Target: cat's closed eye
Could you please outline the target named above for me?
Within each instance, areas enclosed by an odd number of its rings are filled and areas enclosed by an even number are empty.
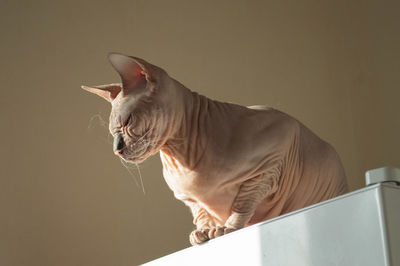
[[[120,124],[124,127],[128,125],[131,121],[132,120],[132,116],[130,114],[128,117],[123,120],[122,119],[123,123]]]

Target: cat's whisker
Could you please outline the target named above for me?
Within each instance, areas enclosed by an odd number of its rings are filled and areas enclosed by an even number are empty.
[[[151,130],[152,129],[148,129],[139,139],[139,140],[145,138],[147,135],[147,133],[148,135]]]
[[[137,180],[135,175],[128,166],[127,163],[124,159],[120,157],[121,164],[124,166],[131,176],[133,176],[133,178],[135,182],[137,187],[139,187],[139,182]]]
[[[108,131],[107,137],[107,141],[109,144],[113,144],[113,140],[114,142],[113,137]]]
[[[94,123],[95,123],[96,120],[100,126],[106,128],[107,128],[107,123],[103,117],[102,118],[101,114],[94,114],[89,120],[88,126],[87,129],[88,130],[92,129]],[[100,138],[105,141],[109,144],[112,144],[113,142],[110,138],[111,134],[107,131],[108,133],[106,138],[103,136]]]
[[[125,146],[120,150],[122,154],[126,149],[127,151],[128,146]]]
[[[135,165],[138,171],[140,180],[141,182],[142,190],[145,196],[145,194],[146,194],[144,185],[140,169],[138,164],[137,163],[133,164]]]
[[[146,193],[143,180],[140,169],[139,165],[136,163],[133,164],[135,165],[139,175],[140,184],[139,186],[139,182],[137,180],[136,176],[131,170],[128,164],[130,164],[124,158],[120,157],[120,160],[122,164],[133,177],[135,182],[138,187],[141,186],[143,194],[145,195]]]
[[[94,115],[89,119],[88,128],[89,129],[93,128],[92,127],[93,122],[96,120],[99,122],[100,126],[107,128],[107,124],[106,122],[100,114],[96,114]]]
[[[149,130],[148,132],[140,138],[134,143],[133,142],[133,146],[142,145],[147,145],[147,143],[151,143],[151,140],[148,140],[144,138],[146,134],[148,134]]]

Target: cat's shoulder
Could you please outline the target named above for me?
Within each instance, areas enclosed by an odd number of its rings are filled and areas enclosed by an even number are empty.
[[[255,116],[259,119],[265,115],[269,116],[267,121],[268,121],[276,125],[277,126],[282,125],[286,127],[299,127],[299,121],[291,116],[281,111],[266,105],[254,105],[250,106],[246,107],[251,110],[260,111],[259,116]]]
[[[252,124],[257,125],[257,128],[263,130],[268,136],[273,135],[273,136],[278,135],[284,139],[288,138],[290,139],[289,135],[294,136],[301,131],[301,124],[298,120],[291,116],[286,113],[269,106],[265,105],[254,105],[250,106],[245,106],[252,111],[248,117]]]

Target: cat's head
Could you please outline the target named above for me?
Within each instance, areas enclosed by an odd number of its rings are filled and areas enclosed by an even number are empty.
[[[162,94],[159,90],[164,86],[168,76],[164,70],[145,61],[139,58],[113,53],[108,55],[110,62],[121,77],[122,83],[117,83],[92,87],[82,86],[83,89],[96,94],[102,97],[112,104],[112,108],[109,121],[109,129],[114,139],[113,149],[115,154],[127,161],[135,163],[141,162],[158,151],[162,145],[166,135],[167,127],[166,117],[167,113],[162,101]]]

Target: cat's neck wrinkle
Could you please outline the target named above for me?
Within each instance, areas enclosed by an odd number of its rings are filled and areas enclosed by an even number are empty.
[[[192,95],[193,101],[192,110],[190,118],[187,122],[189,126],[187,131],[189,138],[188,144],[186,147],[186,153],[188,162],[191,169],[195,169],[198,163],[204,155],[208,142],[207,126],[209,121],[208,112],[209,103],[211,100],[206,97],[193,92]]]
[[[178,129],[169,139],[164,147],[167,153],[171,155],[181,163],[185,168],[194,169],[204,154],[208,141],[207,135],[208,113],[209,104],[211,100],[206,97],[191,91],[184,87],[181,89],[182,95],[182,105],[177,112],[182,114],[176,114],[175,121],[176,122],[174,126]]]

